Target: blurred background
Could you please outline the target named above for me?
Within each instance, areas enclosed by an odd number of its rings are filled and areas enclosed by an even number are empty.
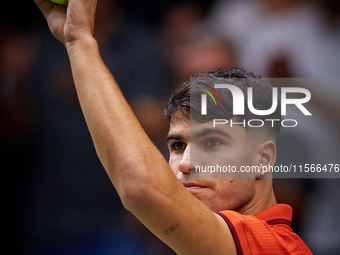
[[[124,208],[97,157],[76,96],[66,52],[62,44],[53,38],[42,15],[32,1],[6,1],[0,24],[0,144],[1,168],[4,174],[3,192],[6,203],[4,207],[5,243],[11,254],[175,254],[159,241]],[[245,67],[265,77],[278,78],[339,78],[340,68],[340,2],[336,0],[202,0],[193,1],[175,0],[171,1],[99,0],[95,33],[103,59],[117,80],[145,130],[164,155],[168,157],[164,139],[168,127],[162,113],[165,102],[172,91],[193,73],[220,67]],[[279,202],[291,204],[294,209],[293,227],[315,254],[340,255],[340,179],[310,179],[274,179],[274,185]],[[278,164],[329,163],[339,163],[340,101],[336,98],[340,93],[340,86],[337,82],[311,85],[313,120],[302,121],[294,131],[283,130],[278,146]]]

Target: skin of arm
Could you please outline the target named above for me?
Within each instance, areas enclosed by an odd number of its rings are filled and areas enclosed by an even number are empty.
[[[130,211],[159,238],[179,254],[236,254],[236,248],[230,231],[223,219],[215,214],[188,192],[178,180],[166,161],[149,139],[141,127],[122,94],[117,83],[101,59],[96,40],[92,37],[95,17],[96,0],[70,0],[68,6],[64,5],[57,6],[48,0],[34,0],[46,18],[52,34],[65,45],[70,60],[72,72],[79,100],[98,155],[105,169],[117,191],[125,207]]]

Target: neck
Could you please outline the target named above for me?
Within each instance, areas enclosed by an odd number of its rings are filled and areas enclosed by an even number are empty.
[[[262,179],[257,179],[255,185],[255,193],[252,199],[244,206],[237,211],[240,213],[246,215],[254,215],[276,204],[277,203],[273,189],[272,184],[272,178],[260,178]]]

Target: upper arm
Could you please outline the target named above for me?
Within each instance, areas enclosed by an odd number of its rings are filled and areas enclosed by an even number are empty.
[[[178,254],[233,254],[237,254],[235,243],[229,227],[221,217],[213,212],[183,187],[177,179],[175,183],[168,194],[167,189],[160,185],[159,188],[151,188],[147,190],[140,191],[139,195],[135,196],[136,199],[128,209],[152,232],[160,239],[174,250]]]

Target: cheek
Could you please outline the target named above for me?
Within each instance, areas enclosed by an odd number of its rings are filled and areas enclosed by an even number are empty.
[[[175,174],[177,176],[178,176],[179,170],[178,166],[180,161],[180,159],[179,155],[177,155],[171,154],[169,158],[169,165],[172,170]]]
[[[236,210],[248,202],[254,196],[255,188],[253,179],[237,178],[239,179],[225,179],[220,181],[216,186],[216,191],[215,189],[217,199],[216,200],[216,207],[221,210],[226,210],[224,209],[232,210]]]
[[[231,150],[227,153],[226,154],[225,161],[230,162],[230,165],[233,165],[237,167],[237,169],[240,169],[241,166],[247,166],[251,165],[252,161],[252,153],[251,153],[247,144],[242,144],[242,143],[237,146],[235,146],[235,149]]]
[[[247,147],[237,146],[236,146],[232,148],[227,148],[223,150],[217,152],[207,158],[203,155],[202,158],[205,158],[204,162],[205,163],[201,165],[209,165],[213,166],[217,164],[221,166],[229,166],[229,164],[232,168],[234,166],[238,169],[242,166],[244,166],[251,165],[252,161],[252,156],[250,155]]]
[[[228,151],[226,154],[230,160],[230,161],[234,162],[235,165],[239,165],[246,164],[249,162],[250,162],[251,157],[250,156],[249,149],[247,145],[248,144],[241,143],[236,145],[235,145],[233,149]]]

